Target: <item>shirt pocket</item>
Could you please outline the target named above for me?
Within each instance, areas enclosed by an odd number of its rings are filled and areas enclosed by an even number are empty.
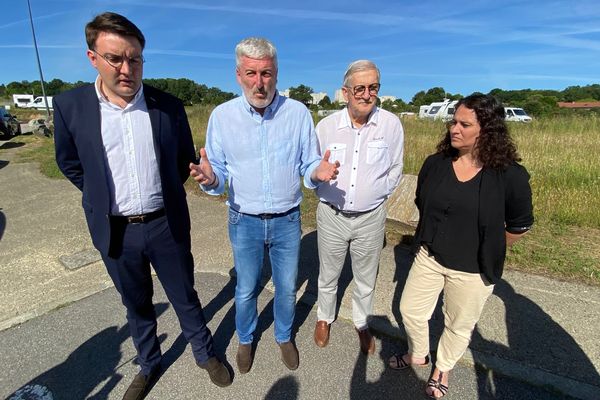
[[[335,163],[333,162],[337,161],[341,164],[339,165],[344,165],[346,153],[347,145],[342,143],[330,143],[327,148],[330,150],[330,155],[329,159],[330,163]]]
[[[388,145],[384,141],[378,140],[380,141],[372,141],[367,143],[367,164],[375,164],[384,163],[388,162],[389,157],[388,150]]]

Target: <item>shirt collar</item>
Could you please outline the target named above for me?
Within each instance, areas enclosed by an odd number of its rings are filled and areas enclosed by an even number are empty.
[[[128,103],[126,107],[122,109],[118,106],[110,102],[104,95],[101,91],[100,88],[101,77],[98,75],[95,81],[94,87],[95,87],[96,94],[99,100],[99,102],[110,106],[122,110],[129,108],[137,104],[143,97],[143,84],[141,85],[139,90],[136,93],[132,101]]]
[[[349,114],[347,107],[346,107],[343,112],[338,124],[338,129],[343,129],[348,128],[352,129],[353,127]],[[379,107],[376,106],[371,113],[367,121],[363,126],[366,126],[372,124],[377,126],[379,111]]]
[[[264,116],[275,113],[278,108],[280,104],[282,99],[277,90],[275,90],[275,95],[272,101],[265,109]],[[245,95],[246,94],[242,94],[242,103],[245,110],[252,114],[258,112],[254,108],[248,101]]]

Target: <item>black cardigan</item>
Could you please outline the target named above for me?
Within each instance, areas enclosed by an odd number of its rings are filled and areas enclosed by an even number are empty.
[[[479,192],[479,198],[478,233],[479,237],[478,260],[480,270],[489,281],[494,284],[498,282],[502,275],[506,251],[506,243],[505,230],[523,232],[529,229],[533,223],[532,199],[528,173],[524,167],[515,162],[504,169],[483,168]],[[436,228],[436,221],[429,216],[431,198],[435,195],[440,182],[452,170],[446,166],[452,162],[451,158],[437,152],[426,159],[419,173],[415,200],[420,216],[413,244],[413,252],[417,252],[422,243],[426,243],[432,239]]]

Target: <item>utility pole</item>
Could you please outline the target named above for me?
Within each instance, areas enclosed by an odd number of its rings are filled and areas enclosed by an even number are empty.
[[[36,54],[37,61],[40,77],[41,87],[46,109],[47,117],[47,121],[50,121],[50,112],[46,94],[45,91],[44,81],[40,59],[37,44],[33,21],[30,3],[30,0],[27,0],[30,20],[31,27],[33,38],[34,46]]]

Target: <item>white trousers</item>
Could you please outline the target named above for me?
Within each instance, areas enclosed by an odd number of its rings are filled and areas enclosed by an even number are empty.
[[[402,295],[400,309],[403,321],[408,337],[408,352],[415,357],[422,358],[429,354],[429,327],[428,322],[436,306],[440,291],[443,291],[443,301],[444,329],[438,345],[436,366],[439,370],[444,372],[452,370],[458,360],[462,357],[468,346],[475,325],[479,319],[485,303],[491,294],[494,286],[485,279],[482,274],[462,272],[446,268],[439,264],[422,246],[411,267]]]
[[[317,210],[317,226],[319,258],[320,264],[318,283],[318,307],[317,314],[318,320],[323,320],[329,323],[334,322],[337,299],[338,281],[341,274],[348,248],[350,252],[353,276],[355,287],[352,299],[352,312],[354,325],[358,330],[367,327],[367,316],[372,314],[374,293],[381,251],[384,244],[386,212],[385,204],[370,212],[353,217],[344,216],[325,204],[319,203]]]

